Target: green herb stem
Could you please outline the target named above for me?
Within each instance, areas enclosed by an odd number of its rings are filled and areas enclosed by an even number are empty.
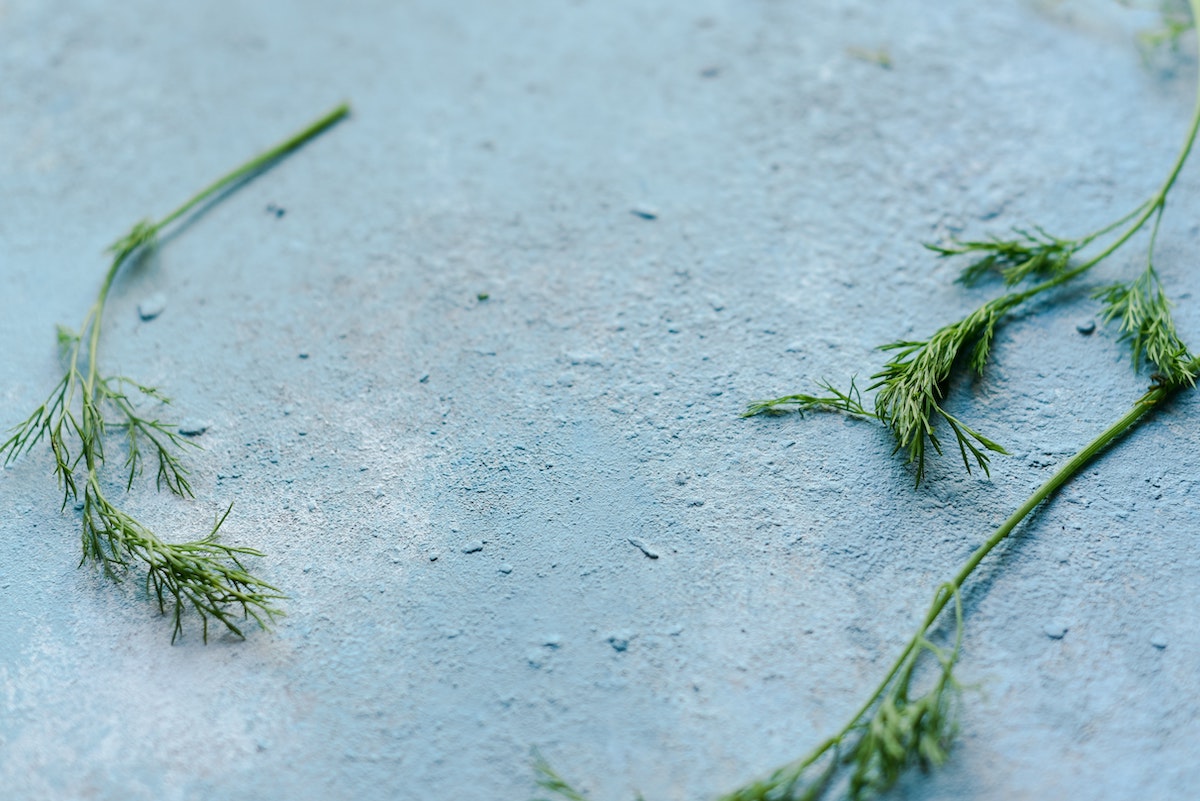
[[[211,183],[157,222],[147,221],[138,224],[127,238],[113,246],[114,259],[105,276],[96,300],[85,321],[82,331],[87,330],[89,335],[88,355],[89,366],[83,392],[89,397],[93,397],[98,375],[97,359],[102,318],[110,291],[120,269],[141,246],[153,243],[164,229],[200,204],[224,190],[258,174],[348,116],[350,112],[350,104],[342,103],[291,137],[255,157]],[[93,467],[89,453],[88,468]]]
[[[348,103],[342,103],[288,139],[213,182],[165,217],[156,225],[156,229],[161,229],[182,216],[199,204],[230,186],[259,173],[339,122],[350,114],[350,107]]]
[[[971,555],[954,576],[939,589],[916,632],[904,647],[879,684],[839,732],[823,741],[803,758],[774,772],[771,777],[725,796],[722,801],[746,801],[759,798],[789,799],[803,797],[816,797],[819,793],[803,796],[793,795],[803,772],[832,750],[836,751],[853,732],[862,728],[869,715],[885,697],[903,671],[910,672],[939,617],[987,556],[1011,535],[1020,523],[1103,451],[1129,431],[1148,413],[1176,391],[1190,384],[1155,384],[1124,414],[1067,461],[991,534]],[[822,776],[802,789],[811,790],[824,785],[827,777]],[[1195,358],[1186,366],[1193,376],[1200,368],[1200,358]],[[787,792],[778,795],[778,789],[787,787]],[[961,637],[961,612],[959,625]]]
[[[1101,251],[1078,266],[1059,275],[1020,294],[1022,301],[1067,282],[1083,274],[1113,254],[1140,230],[1153,215],[1160,214],[1165,207],[1168,196],[1190,155],[1200,130],[1200,76],[1197,78],[1196,99],[1190,124],[1182,146],[1167,176],[1160,187],[1150,198],[1132,212],[1114,223],[1081,239],[1081,244],[1086,244],[1119,226],[1132,217],[1134,221],[1120,236]],[[1189,0],[1194,21],[1200,21],[1200,0]],[[1200,41],[1200,28],[1198,28],[1198,41]]]
[[[277,588],[245,571],[241,559],[263,555],[253,549],[218,543],[218,532],[230,512],[228,508],[201,539],[178,544],[168,543],[106,498],[100,476],[105,463],[104,442],[109,427],[127,433],[127,492],[143,469],[143,447],[158,460],[156,485],[184,498],[193,496],[179,452],[192,443],[159,420],[141,416],[132,397],[163,403],[168,399],[157,390],[122,376],[102,376],[98,365],[103,316],[110,293],[123,265],[144,249],[154,246],[162,230],[207,201],[214,201],[265,170],[347,116],[350,106],[342,104],[278,145],[248,161],[205,187],[159,221],[143,220],[109,248],[112,259],[96,297],[77,333],[60,327],[58,337],[65,374],[47,400],[0,445],[0,454],[7,465],[45,436],[55,459],[55,472],[63,492],[63,509],[71,500],[81,500],[83,560],[96,560],[111,577],[136,562],[145,567],[147,589],[165,614],[170,603],[174,620],[173,640],[182,633],[182,612],[190,606],[200,615],[206,641],[211,618],[239,637],[243,634],[232,613],[238,611],[264,628],[281,613],[275,602],[285,597]]]

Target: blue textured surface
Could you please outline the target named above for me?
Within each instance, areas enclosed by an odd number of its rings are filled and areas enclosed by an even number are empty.
[[[19,421],[54,384],[53,324],[82,318],[105,267],[100,251],[139,218],[158,213],[345,98],[355,117],[213,209],[117,286],[106,330],[105,362],[167,391],[180,417],[209,423],[193,463],[197,501],[182,504],[140,487],[128,504],[162,531],[190,535],[233,500],[227,538],[268,552],[258,569],[292,596],[277,632],[203,645],[194,628],[179,646],[132,582],[119,589],[78,564],[76,521],[59,503],[45,452],[0,473],[0,788],[5,799],[428,798],[524,799],[532,792],[531,745],[601,800],[712,798],[805,751],[850,715],[910,632],[936,585],[1060,462],[1123,411],[1145,386],[1111,331],[1075,332],[1096,310],[1083,291],[1002,329],[992,371],[953,407],[1009,448],[989,481],[943,461],[919,492],[878,428],[832,417],[738,420],[745,401],[873,370],[880,342],[926,334],[979,301],[918,243],[1035,221],[1064,234],[1093,230],[1157,187],[1189,117],[1194,65],[1183,56],[1166,72],[1141,65],[1132,33],[1151,19],[1108,3],[649,1],[192,4],[5,1],[0,13],[0,423]],[[1200,788],[1200,656],[1196,397],[1184,396],[1097,462],[1002,550],[970,593],[962,677],[981,688],[967,695],[960,742],[944,770],[908,779],[895,795],[906,799],[1185,798]],[[1159,263],[1186,339],[1200,336],[1195,262],[1200,191],[1188,170],[1165,219]],[[1093,286],[1135,266],[1137,246],[1096,275]],[[895,62],[888,71],[847,52],[883,47]],[[143,322],[137,304],[160,293],[163,314]]]

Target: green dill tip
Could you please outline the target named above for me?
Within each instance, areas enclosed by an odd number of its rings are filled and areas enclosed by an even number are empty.
[[[1169,301],[1153,266],[1148,266],[1139,276],[1130,282],[1111,284],[1096,291],[1093,296],[1103,303],[1102,319],[1104,323],[1117,322],[1121,340],[1129,342],[1134,368],[1139,369],[1145,360],[1155,366],[1165,385],[1180,386],[1194,384],[1196,375],[1192,355],[1177,333]]]

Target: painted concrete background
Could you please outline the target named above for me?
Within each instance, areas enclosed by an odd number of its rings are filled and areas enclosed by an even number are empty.
[[[347,98],[355,116],[213,209],[117,285],[105,331],[104,362],[170,393],[177,419],[208,423],[192,464],[197,500],[179,503],[139,486],[127,504],[164,534],[192,537],[232,500],[226,538],[267,552],[254,568],[291,595],[277,630],[203,644],[195,626],[177,646],[134,580],[118,588],[79,564],[76,513],[62,512],[44,451],[0,472],[0,795],[7,799],[527,799],[532,793],[531,746],[598,799],[711,799],[802,753],[843,724],[911,631],[936,585],[1065,458],[1124,410],[1145,386],[1111,331],[1077,332],[1096,312],[1084,289],[1004,327],[986,380],[958,389],[951,407],[1009,448],[988,480],[941,461],[919,491],[877,426],[830,417],[739,420],[746,401],[873,371],[881,342],[927,334],[994,291],[964,289],[919,243],[1035,222],[1071,236],[1107,223],[1154,190],[1174,155],[1192,107],[1194,64],[1186,53],[1145,67],[1133,37],[1154,18],[1110,3],[796,0],[256,3],[0,1],[0,422],[15,425],[56,382],[52,326],[82,319],[106,265],[100,251],[139,218],[164,212],[217,176]],[[1183,396],[1090,468],[998,555],[968,596],[961,740],[944,770],[904,781],[896,799],[1184,798],[1200,789],[1198,398]],[[1200,189],[1195,165],[1185,173],[1164,224],[1159,262],[1185,337],[1200,342]],[[1091,279],[1088,289],[1136,268],[1140,240]],[[137,306],[158,296],[163,313],[143,322]],[[884,48],[891,70],[862,57]]]

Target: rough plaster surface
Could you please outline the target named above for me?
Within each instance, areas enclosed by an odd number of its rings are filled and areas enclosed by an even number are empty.
[[[1010,448],[988,481],[943,461],[919,492],[878,428],[833,417],[738,420],[745,401],[873,370],[878,343],[925,334],[979,300],[918,245],[956,231],[976,235],[1032,220],[1064,233],[1092,230],[1155,187],[1188,120],[1192,64],[1146,70],[1131,37],[1148,19],[1108,3],[762,1],[250,3],[48,2],[0,1],[0,421],[15,424],[54,384],[53,324],[80,319],[105,267],[99,251],[137,219],[156,213],[346,97],[356,116],[206,214],[118,285],[106,330],[106,363],[166,389],[180,418],[208,424],[193,461],[197,501],[180,504],[140,487],[127,503],[164,532],[194,533],[232,500],[227,538],[267,552],[257,569],[292,595],[277,631],[203,645],[194,627],[178,646],[133,582],[120,589],[81,568],[73,512],[60,514],[45,452],[0,473],[0,792],[5,799],[525,799],[533,790],[528,752],[535,745],[598,799],[707,799],[802,753],[845,720],[909,633],[936,585],[1060,462],[1124,409],[1144,386],[1110,331],[1076,333],[1095,311],[1082,290],[1043,314],[1011,320],[1000,335],[993,370],[953,407]],[[998,554],[970,593],[962,677],[971,682],[957,748],[943,771],[909,778],[894,795],[906,799],[1186,798],[1200,787],[1197,475],[1200,405],[1184,396],[1085,472]],[[1195,262],[1200,190],[1188,171],[1164,227],[1159,269],[1173,289],[1184,336],[1200,338]],[[895,61],[890,71],[847,53],[883,47]],[[1134,249],[1096,275],[1093,286],[1135,265]]]

